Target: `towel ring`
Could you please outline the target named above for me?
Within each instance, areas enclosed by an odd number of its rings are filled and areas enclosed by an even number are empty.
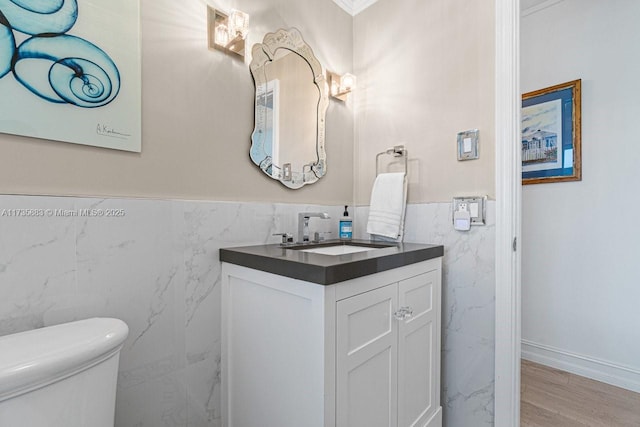
[[[404,157],[404,173],[406,177],[408,170],[408,152],[403,145],[397,145],[377,154],[376,157],[376,177],[380,173],[378,168],[379,164],[379,160],[380,156],[385,155],[391,155],[394,157]]]

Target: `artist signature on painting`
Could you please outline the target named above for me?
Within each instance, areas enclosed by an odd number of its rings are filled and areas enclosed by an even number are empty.
[[[116,130],[112,127],[107,125],[98,123],[96,128],[96,132],[98,135],[110,137],[114,138],[125,139],[131,137],[131,135]]]

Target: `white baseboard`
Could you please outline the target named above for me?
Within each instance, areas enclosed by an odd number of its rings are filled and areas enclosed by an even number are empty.
[[[631,368],[573,353],[549,346],[536,343],[526,340],[521,340],[521,356],[523,359],[592,379],[629,390],[640,393],[640,371],[636,369]]]

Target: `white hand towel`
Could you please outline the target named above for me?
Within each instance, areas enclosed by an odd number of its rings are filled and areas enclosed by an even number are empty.
[[[371,195],[370,208],[367,229],[367,233],[396,239],[401,235],[404,222],[404,216],[406,201],[405,173],[385,173],[378,175],[374,183]]]

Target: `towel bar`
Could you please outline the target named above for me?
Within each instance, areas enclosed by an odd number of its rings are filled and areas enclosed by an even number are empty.
[[[379,174],[378,165],[379,167],[379,160],[380,156],[385,155],[391,155],[395,157],[404,157],[404,173],[406,177],[408,170],[408,152],[403,145],[397,145],[377,154],[376,157],[376,176],[380,175]]]

